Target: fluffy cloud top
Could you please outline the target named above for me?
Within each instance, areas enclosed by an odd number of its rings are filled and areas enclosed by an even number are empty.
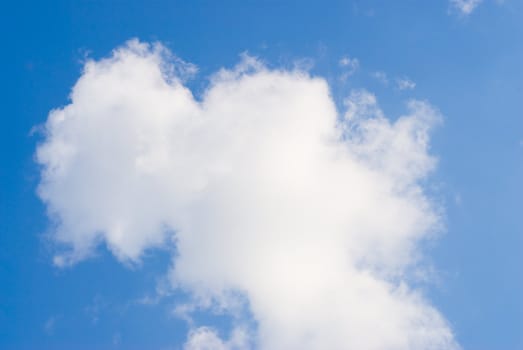
[[[281,349],[459,349],[446,321],[419,292],[409,287],[408,270],[420,262],[419,242],[439,228],[438,212],[419,184],[435,166],[435,159],[428,153],[430,129],[441,117],[427,102],[409,101],[407,113],[393,122],[385,117],[373,95],[363,90],[352,92],[345,102],[345,112],[338,113],[325,80],[301,71],[271,70],[252,57],[246,57],[233,69],[223,69],[214,76],[204,94],[197,100],[181,79],[185,72],[164,47],[131,41],[104,60],[86,62],[83,74],[72,89],[70,105],[51,111],[45,127],[45,140],[37,149],[37,162],[43,166],[39,192],[54,223],[52,238],[69,249],[54,257],[57,265],[70,264],[87,257],[102,242],[122,261],[138,261],[145,250],[174,243],[177,247],[169,277],[173,288],[180,288],[194,296],[194,305],[232,314],[236,326],[229,339],[223,340],[211,327],[195,328],[188,336],[187,349],[234,349],[238,348]],[[248,310],[251,316],[247,321],[242,311]]]

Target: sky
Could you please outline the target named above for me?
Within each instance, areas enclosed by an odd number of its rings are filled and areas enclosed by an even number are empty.
[[[523,2],[517,0],[357,1],[154,1],[23,1],[2,4],[3,69],[0,183],[0,349],[431,349],[514,350],[523,349],[523,221],[521,200],[523,191]]]

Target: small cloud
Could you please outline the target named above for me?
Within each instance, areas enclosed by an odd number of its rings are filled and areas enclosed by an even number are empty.
[[[43,327],[44,331],[47,335],[52,335],[54,332],[56,323],[59,318],[59,316],[51,316],[50,318],[46,320]]]
[[[188,325],[192,326],[194,323],[193,317],[190,315],[197,309],[197,305],[194,303],[188,302],[190,303],[181,303],[175,306],[172,311],[172,315],[187,322]]]
[[[169,285],[170,282],[164,278],[162,278],[157,281],[155,290],[153,294],[148,294],[138,299],[134,300],[134,303],[139,305],[150,306],[158,305],[163,299],[171,295],[173,289]]]
[[[458,193],[456,194],[455,194],[454,198],[454,202],[456,206],[461,206],[462,202],[462,198],[460,194]]]
[[[99,295],[96,295],[94,298],[92,303],[84,308],[84,310],[86,314],[90,319],[93,325],[97,324],[100,318],[100,313],[110,305]]]
[[[353,3],[352,10],[354,15],[360,15],[368,17],[372,17],[374,16],[376,11],[372,8],[365,9],[360,7],[357,3]]]
[[[360,66],[359,61],[357,58],[352,58],[348,56],[343,56],[339,61],[339,65],[343,70],[343,72],[340,78],[341,81],[345,81],[358,70],[359,66]]]
[[[477,7],[482,1],[483,0],[450,0],[450,6],[451,6],[453,10],[457,10],[461,15],[467,16],[471,14]]]
[[[315,63],[314,59],[310,58],[302,58],[298,59],[295,59],[293,63],[294,69],[301,71],[309,71],[314,67]]]
[[[53,264],[58,267],[64,267],[66,265],[66,261],[65,257],[60,255],[57,255],[53,257]]]
[[[121,344],[121,338],[122,338],[120,333],[118,332],[114,334],[112,340],[114,346],[117,346]]]
[[[241,349],[250,348],[249,344],[250,342],[249,335],[243,328],[235,328],[231,333],[229,339],[222,340],[215,330],[209,327],[200,327],[190,331],[188,339],[184,346],[184,350],[192,350],[209,349],[224,350]]]
[[[375,71],[370,74],[371,76],[372,77],[377,80],[384,85],[388,85],[389,81],[386,73],[382,71]]]
[[[411,90],[415,88],[416,87],[416,83],[410,79],[406,77],[402,78],[400,78],[396,79],[397,88],[400,90]]]
[[[157,305],[160,301],[161,297],[157,296],[151,296],[147,295],[145,296],[140,298],[136,300],[135,301],[136,304],[141,305],[149,306],[153,305]]]
[[[339,61],[339,65],[342,67],[348,67],[353,69],[357,69],[359,66],[359,62],[357,58],[351,58],[348,56],[343,56]]]

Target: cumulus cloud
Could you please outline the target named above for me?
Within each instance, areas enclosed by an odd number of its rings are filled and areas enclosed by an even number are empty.
[[[131,41],[103,60],[88,62],[73,89],[67,106],[51,111],[45,127],[45,137],[35,156],[42,169],[38,194],[45,203],[53,224],[51,238],[65,249],[54,258],[58,265],[72,264],[89,256],[98,244],[104,244],[123,262],[139,261],[146,249],[176,245],[168,278],[172,287],[191,294],[191,305],[231,315],[235,327],[225,341],[213,328],[191,326],[186,349],[233,349],[237,348],[282,349],[459,349],[449,325],[439,312],[410,284],[409,270],[422,264],[420,241],[435,234],[440,228],[439,210],[425,194],[422,184],[437,162],[429,152],[429,131],[442,117],[428,102],[409,100],[405,114],[392,121],[383,114],[374,95],[364,90],[353,91],[345,100],[343,113],[337,110],[325,80],[300,70],[269,69],[253,57],[245,56],[235,68],[219,70],[210,80],[207,90],[197,99],[183,83],[171,55],[161,46]]]
[[[477,6],[481,4],[482,0],[450,0],[450,4],[453,9],[458,11],[461,14],[466,16],[467,15],[471,14],[477,7]]]

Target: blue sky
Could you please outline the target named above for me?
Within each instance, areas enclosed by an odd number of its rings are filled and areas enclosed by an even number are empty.
[[[444,118],[431,134],[430,153],[438,158],[437,168],[421,183],[427,196],[444,208],[444,232],[435,239],[425,240],[418,249],[424,252],[431,269],[429,280],[418,287],[447,321],[463,349],[517,350],[523,348],[523,222],[521,211],[523,164],[523,2],[484,0],[467,15],[445,0],[429,2],[413,1],[253,2],[227,2],[135,1],[123,2],[85,1],[22,2],[2,5],[3,52],[1,58],[4,70],[0,181],[0,347],[4,349],[155,349],[182,348],[191,326],[171,311],[190,297],[191,292],[176,291],[149,304],[144,297],[156,298],[170,268],[173,251],[164,248],[144,250],[139,263],[122,261],[102,242],[89,257],[71,266],[60,267],[53,263],[57,243],[45,235],[54,230],[44,205],[35,192],[42,178],[34,154],[45,137],[33,128],[46,122],[50,110],[72,103],[68,97],[83,68],[87,56],[95,61],[111,55],[111,51],[135,37],[144,42],[160,42],[179,58],[198,66],[198,73],[185,84],[201,99],[209,84],[209,76],[223,67],[234,68],[243,52],[259,58],[271,70],[306,66],[312,76],[322,77],[328,84],[334,103],[341,109],[349,92],[364,89],[374,94],[387,117],[393,120],[404,114],[407,99],[428,101]],[[196,324],[213,326],[221,336],[232,328],[231,317],[202,309],[191,314]],[[415,86],[401,89],[398,81],[409,79]]]

